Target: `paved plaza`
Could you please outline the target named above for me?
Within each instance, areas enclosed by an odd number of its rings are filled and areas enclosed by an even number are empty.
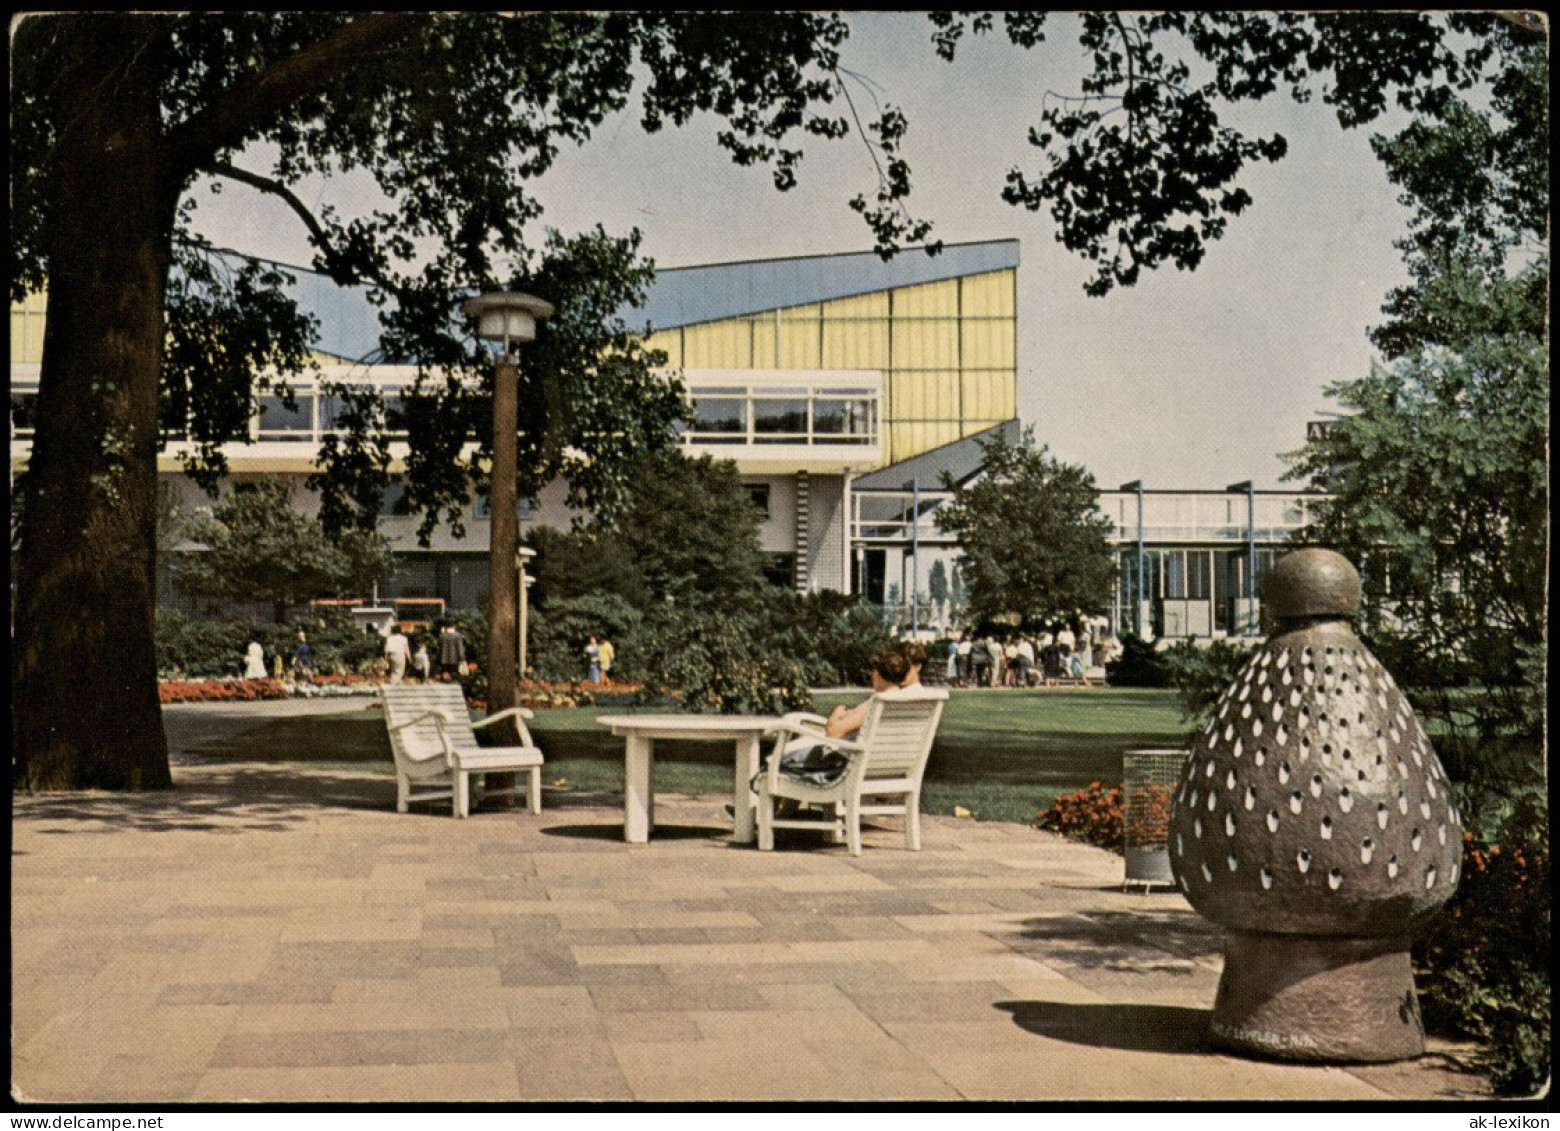
[[[731,844],[728,798],[657,795],[657,830],[649,844],[624,844],[620,798],[548,789],[543,815],[489,808],[457,822],[446,808],[395,814],[393,777],[265,764],[215,764],[194,755],[203,742],[304,705],[167,710],[177,788],[160,794],[16,796],[12,852],[12,1097],[54,1103],[713,1101],[1395,1101],[1417,1106],[1487,1094],[1466,1065],[1469,1050],[1433,1042],[1430,1056],[1393,1066],[1295,1066],[1212,1052],[1204,1036],[1220,968],[1218,933],[1172,892],[1123,892],[1121,857],[1020,825],[926,817],[923,852],[909,853],[890,819],[871,827],[859,859],[820,838],[793,833],[771,854]],[[310,710],[358,710],[362,703],[314,704]]]

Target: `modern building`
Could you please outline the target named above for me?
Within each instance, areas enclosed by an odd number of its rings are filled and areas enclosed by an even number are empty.
[[[625,313],[654,327],[647,344],[667,352],[669,369],[681,371],[696,417],[680,438],[687,452],[734,460],[765,516],[760,533],[773,580],[804,591],[852,589],[852,481],[859,475],[1014,418],[1017,398],[1017,240],[945,246],[938,256],[910,249],[886,263],[870,252],[697,266],[659,271],[647,309]],[[359,292],[337,286],[315,272],[289,267],[300,304],[320,321],[319,375],[294,379],[292,404],[273,394],[261,395],[248,442],[225,445],[232,483],[268,474],[296,477],[300,507],[316,505],[302,485],[341,408],[329,391],[333,384],[377,386],[390,401],[415,378],[413,367],[379,362],[376,312]],[[402,565],[388,596],[441,598],[454,607],[474,605],[485,587],[488,521],[483,498],[473,498],[463,539],[441,527],[427,549],[417,545],[414,519],[404,513],[401,488],[387,490],[381,517]],[[40,296],[12,308],[11,453],[13,469],[25,463],[31,435],[46,305]],[[570,520],[561,483],[544,491],[522,521],[563,526]],[[184,445],[174,441],[162,454],[158,466],[192,506],[209,501],[180,475]],[[165,564],[164,598],[177,599],[177,555]],[[392,458],[406,454],[392,443]]]
[[[948,245],[935,257],[911,249],[886,262],[869,252],[702,265],[658,271],[646,310],[625,313],[653,327],[646,344],[667,352],[669,370],[681,372],[695,418],[679,439],[687,452],[734,460],[764,518],[760,531],[772,581],[804,591],[835,590],[862,594],[907,628],[944,628],[956,612],[950,600],[932,601],[934,574],[957,591],[958,546],[936,523],[936,508],[947,496],[944,477],[961,484],[980,474],[980,442],[998,434],[1017,442],[1017,240]],[[1100,506],[1115,524],[1120,580],[1111,619],[1117,627],[1164,637],[1244,633],[1258,611],[1250,594],[1290,531],[1306,522],[1307,495],[1291,492],[1138,490],[1135,484],[1103,495]],[[300,508],[318,505],[303,484],[340,411],[332,386],[377,386],[390,402],[415,379],[415,368],[380,359],[377,313],[361,294],[312,271],[288,267],[300,305],[318,318],[320,374],[295,380],[293,404],[274,394],[261,395],[248,442],[226,445],[230,484],[276,474],[295,479]],[[391,486],[382,501],[382,528],[397,552],[399,571],[382,598],[441,601],[450,608],[474,607],[488,586],[486,499],[472,499],[461,539],[442,525],[422,548],[400,486]],[[32,434],[46,302],[38,295],[12,307],[10,416],[12,473],[25,464]],[[572,518],[561,483],[522,508],[522,524],[567,525]],[[158,460],[165,479],[192,508],[211,501],[182,475],[183,444],[173,441]],[[162,562],[161,598],[181,604],[177,553]],[[406,450],[392,433],[392,457],[399,462]]]

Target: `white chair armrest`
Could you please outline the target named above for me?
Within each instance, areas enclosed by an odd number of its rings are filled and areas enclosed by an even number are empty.
[[[485,727],[501,719],[512,716],[516,716],[521,719],[529,719],[534,718],[534,712],[529,709],[520,707],[512,707],[487,716],[471,724],[474,730]]]
[[[444,713],[439,711],[426,711],[416,716],[400,723],[389,726],[389,731],[399,731],[424,722],[431,719],[436,722],[442,732],[443,725],[449,721]]]
[[[450,721],[443,712],[434,710],[421,713],[413,718],[389,727],[390,731],[395,732],[431,720],[435,725],[439,734],[441,749],[438,755],[432,754],[421,756],[408,752],[403,752],[403,756],[409,761],[418,763],[430,761],[441,755],[446,765],[454,767],[454,750],[445,727]]]

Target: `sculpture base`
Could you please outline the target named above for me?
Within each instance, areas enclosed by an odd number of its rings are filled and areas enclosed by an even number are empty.
[[[1407,939],[1330,938],[1230,931],[1225,940],[1225,961],[1209,1031],[1214,1041],[1227,1048],[1287,1060],[1354,1062],[1382,1062],[1412,1058],[1424,1053],[1424,1033],[1413,980]]]

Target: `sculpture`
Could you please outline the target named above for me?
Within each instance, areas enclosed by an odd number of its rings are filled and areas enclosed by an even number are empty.
[[[1420,1055],[1425,1043],[1408,953],[1412,933],[1453,894],[1461,867],[1462,829],[1449,782],[1423,730],[1390,675],[1355,636],[1351,623],[1360,606],[1360,578],[1350,563],[1334,551],[1304,548],[1285,555],[1272,569],[1263,596],[1277,628],[1221,697],[1186,761],[1171,808],[1171,864],[1178,886],[1198,912],[1226,929],[1225,960],[1210,1031],[1220,1045],[1287,1059],[1319,1061],[1390,1061]]]

